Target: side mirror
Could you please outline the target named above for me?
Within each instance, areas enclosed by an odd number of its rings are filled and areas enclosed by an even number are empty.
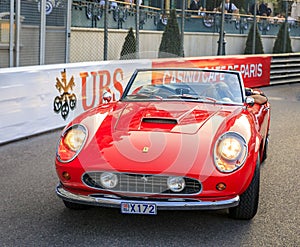
[[[252,107],[254,105],[255,101],[253,97],[249,96],[247,96],[245,100],[245,102],[247,105]]]
[[[103,95],[103,100],[107,102],[108,104],[112,99],[112,94],[108,92],[105,92]]]

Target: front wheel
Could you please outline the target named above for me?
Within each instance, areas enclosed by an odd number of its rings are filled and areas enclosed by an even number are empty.
[[[232,218],[236,219],[249,220],[253,218],[256,215],[258,207],[259,198],[259,194],[260,172],[260,158],[258,155],[257,159],[255,172],[251,182],[249,186],[246,190],[240,197],[240,201],[238,206],[231,208],[229,208],[229,216]]]

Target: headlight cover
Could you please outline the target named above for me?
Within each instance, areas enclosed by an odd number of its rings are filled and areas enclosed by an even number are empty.
[[[215,165],[220,172],[229,173],[234,171],[240,168],[244,164],[248,151],[246,140],[239,134],[235,132],[227,132],[220,136],[215,145],[214,150],[214,161]]]
[[[57,150],[57,157],[60,162],[66,163],[71,161],[78,155],[82,148],[86,140],[87,136],[87,130],[83,125],[78,124],[74,125],[73,125],[64,131],[59,142]]]

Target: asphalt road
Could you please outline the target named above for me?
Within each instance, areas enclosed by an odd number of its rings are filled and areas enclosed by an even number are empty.
[[[225,210],[215,211],[159,211],[157,216],[121,215],[118,209],[95,208],[82,211],[74,211],[66,209],[61,201],[55,194],[54,190],[58,181],[55,174],[54,163],[55,148],[59,134],[59,130],[20,141],[0,146],[0,165],[1,169],[0,192],[0,246],[296,246],[300,246],[300,189],[300,160],[300,83],[289,85],[275,86],[262,89],[269,97],[272,107],[270,138],[268,157],[261,170],[261,188],[259,210],[255,218],[250,221],[243,221],[228,219]]]

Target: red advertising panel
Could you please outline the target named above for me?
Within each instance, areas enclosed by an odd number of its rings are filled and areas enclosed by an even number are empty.
[[[167,59],[154,60],[152,63],[152,68],[179,67],[194,67],[212,69],[233,70],[240,71],[243,77],[244,83],[246,87],[255,87],[266,86],[270,84],[270,72],[271,56],[222,56],[218,57],[198,58]]]

